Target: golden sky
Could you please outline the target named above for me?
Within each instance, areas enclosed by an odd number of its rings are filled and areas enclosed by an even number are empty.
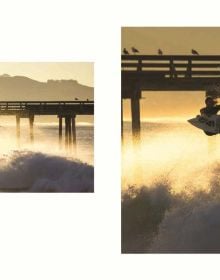
[[[216,54],[220,54],[220,27],[137,27],[123,27],[121,34],[122,43],[120,49],[127,48],[128,51],[133,46],[138,49],[141,54],[151,54],[149,55],[157,54],[158,48],[162,49],[164,54],[191,54],[191,48],[196,49],[199,53],[203,55],[207,54],[211,55]],[[153,92],[145,92],[144,95],[145,99],[141,100],[141,112],[142,118],[159,117],[169,117],[174,116],[178,117],[191,116],[198,114],[201,107],[204,106],[204,93],[202,92]],[[125,119],[130,119],[130,106],[129,101],[124,101],[124,115]]]
[[[0,62],[0,75],[4,74],[8,74],[12,76],[25,76],[31,78],[35,80],[44,82],[50,79],[72,79],[76,80],[81,84],[89,86],[94,86],[93,82],[93,78],[94,74],[93,72],[94,64],[89,62]]]
[[[158,48],[161,48],[165,54],[191,54],[191,49],[193,48],[197,50],[200,54],[219,54],[220,46],[220,27],[154,27],[122,27],[122,50],[125,46],[128,49],[134,45],[142,54],[157,54]]]
[[[45,82],[49,79],[59,80],[62,79],[70,79],[77,80],[80,84],[93,87],[94,85],[94,63],[88,62],[0,62],[0,75],[7,74],[14,76],[24,76],[38,81]],[[77,116],[77,122],[88,122],[93,123],[93,116]],[[39,120],[44,122],[44,121],[48,122],[53,121],[57,121],[56,117],[40,116]]]

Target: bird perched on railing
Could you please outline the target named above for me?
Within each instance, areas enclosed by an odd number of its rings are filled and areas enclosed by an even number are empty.
[[[196,50],[192,49],[191,52],[193,55],[199,55],[199,54]]]
[[[163,53],[161,49],[158,49],[158,55],[163,55]]]
[[[123,54],[125,55],[129,55],[129,53],[125,47],[123,50]]]
[[[134,47],[131,48],[131,49],[133,53],[133,54],[138,53],[140,52]]]

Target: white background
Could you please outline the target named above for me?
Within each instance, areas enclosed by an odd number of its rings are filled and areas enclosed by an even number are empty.
[[[0,279],[6,280],[11,279],[33,280],[68,279],[133,279],[218,279],[220,256],[215,255],[121,255],[120,250],[121,239],[120,220],[120,62],[120,26],[218,26],[220,21],[219,9],[217,5],[218,1],[193,1],[152,1],[85,1],[69,1],[65,0],[57,1],[6,0],[0,2],[0,61],[95,61],[95,98],[96,102],[95,117],[95,194],[0,194]]]

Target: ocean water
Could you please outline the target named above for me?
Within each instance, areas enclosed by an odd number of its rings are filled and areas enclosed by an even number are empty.
[[[58,123],[35,123],[34,130],[34,143],[30,142],[29,126],[27,120],[22,120],[20,142],[16,137],[16,129],[14,123],[8,123],[0,122],[0,191],[37,192],[94,192],[94,187],[93,146],[94,130],[92,125],[77,124],[77,144],[75,152],[73,149],[66,150],[63,137],[62,147],[59,146],[58,131]]]
[[[124,140],[122,151],[122,252],[127,253],[220,253],[220,158],[219,135],[210,137],[206,136],[202,131],[193,127],[184,120],[180,122],[162,121],[142,123],[141,140],[139,144],[133,144],[131,134],[130,123],[125,123]]]

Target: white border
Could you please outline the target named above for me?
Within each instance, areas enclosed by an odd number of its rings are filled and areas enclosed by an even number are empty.
[[[1,265],[0,274],[0,279],[38,279],[78,279],[156,279],[214,279],[218,271],[218,255],[177,255],[121,255],[120,250],[120,172],[121,168],[120,155],[120,26],[219,26],[219,10],[217,1],[202,2],[198,1],[109,1],[37,0],[25,0],[15,1],[0,1],[0,24],[1,28],[0,53],[0,61],[95,61],[95,173],[95,194],[46,194],[42,195],[32,194],[21,195],[1,194],[0,199],[0,261]]]

